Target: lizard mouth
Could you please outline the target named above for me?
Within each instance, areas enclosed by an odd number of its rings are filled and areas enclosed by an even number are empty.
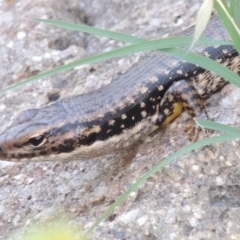
[[[6,152],[3,146],[0,146],[0,158],[3,157],[5,158],[6,156]]]

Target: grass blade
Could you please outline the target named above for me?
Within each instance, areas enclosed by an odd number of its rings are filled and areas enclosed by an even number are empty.
[[[218,13],[222,20],[224,25],[230,36],[239,54],[240,52],[240,31],[237,26],[230,14],[230,10],[225,1],[216,0],[214,3],[214,5]]]
[[[238,128],[233,127],[222,124],[208,120],[205,120],[197,118],[195,119],[198,124],[199,125],[204,128],[210,129],[218,131],[227,133],[228,134],[240,136],[240,129]]]
[[[193,46],[194,46],[202,34],[206,27],[211,17],[211,13],[213,9],[213,1],[215,0],[205,0],[198,12],[195,28],[193,39],[193,41],[190,47],[191,50]]]
[[[240,25],[240,1],[238,0],[230,0],[230,7],[231,13],[239,29]]]
[[[114,209],[118,206],[124,201],[126,200],[130,193],[134,191],[150,177],[168,164],[175,159],[180,156],[198,148],[209,145],[214,143],[218,143],[230,140],[233,140],[237,138],[236,135],[224,134],[223,135],[207,138],[191,144],[187,146],[180,149],[167,158],[163,160],[158,164],[146,173],[134,184],[117,199],[115,203],[110,206],[97,220],[89,229],[85,232],[84,237],[87,237],[99,224],[101,222],[114,211]]]
[[[87,25],[70,23],[68,22],[64,22],[56,20],[48,19],[34,19],[38,22],[40,22],[48,24],[62,28],[69,30],[71,30],[83,32],[87,33],[101,36],[116,39],[124,42],[133,43],[139,43],[145,40],[138,38],[133,36],[118,32],[106,30],[101,29],[93,27]]]
[[[92,63],[96,63],[102,61],[111,59],[115,57],[119,57],[143,51],[148,51],[158,49],[173,48],[177,46],[185,47],[190,45],[192,37],[173,37],[169,38],[161,39],[149,41],[143,41],[140,43],[120,48],[107,52],[84,58],[65,65],[63,65],[41,73],[11,85],[1,90],[0,89],[0,94],[10,90],[16,89],[16,88],[26,84],[40,79],[46,77],[68,70],[81,66]],[[231,44],[230,42],[213,40],[206,38],[199,39],[199,43],[203,45],[222,44]]]
[[[167,53],[167,54],[184,60],[195,64],[199,66],[212,72],[214,72],[222,77],[226,80],[238,87],[240,87],[240,77],[235,73],[226,67],[217,62],[213,60],[194,53],[186,53],[184,50],[180,49],[164,49],[160,51]]]

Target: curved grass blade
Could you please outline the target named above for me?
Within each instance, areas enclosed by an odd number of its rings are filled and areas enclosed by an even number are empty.
[[[214,6],[218,13],[220,17],[234,44],[238,52],[239,54],[240,52],[240,31],[237,26],[232,17],[230,13],[232,13],[231,12],[225,1],[215,0],[214,2]]]
[[[148,51],[158,49],[173,48],[177,46],[185,47],[188,46],[191,42],[192,37],[173,37],[169,38],[147,41],[143,40],[142,42],[128,46],[120,48],[107,52],[84,58],[65,65],[63,65],[41,73],[11,85],[1,90],[0,89],[0,94],[10,90],[16,89],[16,88],[26,84],[40,79],[46,77],[68,70],[81,66],[92,63],[96,63],[102,61],[135,53],[144,51]],[[219,41],[213,40],[206,38],[199,39],[199,43],[203,45],[220,44],[232,44],[225,41]]]
[[[46,19],[36,19],[36,21],[45,23],[62,28],[70,30],[73,30],[87,33],[101,36],[115,39],[120,41],[124,41],[125,43],[138,44],[136,43],[149,42],[151,45],[151,40],[147,40],[129,35],[122,33],[108,30],[100,29],[90,26],[59,21],[58,20]],[[201,38],[197,43],[200,45],[231,45],[233,44],[229,41],[214,40],[209,38]],[[176,38],[182,38],[182,36],[179,36],[175,37],[171,37],[162,39],[158,39],[160,40]],[[174,47],[181,47],[181,45],[177,46],[177,45]]]
[[[239,29],[240,25],[240,1],[238,0],[230,0],[230,6],[231,14],[233,17]]]
[[[196,43],[204,31],[211,17],[211,15],[213,8],[213,1],[215,0],[205,0],[198,12],[195,28],[195,29],[193,37],[193,41],[190,47],[190,51],[192,48]]]
[[[84,237],[87,237],[99,224],[101,222],[114,211],[114,209],[122,203],[129,195],[131,193],[134,191],[150,177],[175,159],[181,156],[182,155],[187,153],[198,148],[209,145],[214,143],[218,143],[226,141],[233,140],[237,138],[236,135],[224,134],[223,135],[207,138],[191,144],[187,146],[180,149],[167,158],[163,160],[158,164],[146,173],[134,184],[117,199],[115,203],[110,206],[97,220],[89,229],[85,232]]]
[[[210,129],[218,131],[227,133],[228,134],[235,135],[239,137],[240,137],[240,129],[238,128],[229,126],[215,122],[209,120],[205,120],[197,118],[195,119],[198,124],[199,125],[204,128]]]
[[[161,51],[170,55],[184,60],[188,62],[190,62],[196,64],[196,65],[215,73],[222,77],[226,80],[238,87],[240,87],[240,77],[235,73],[231,71],[231,70],[217,62],[211,59],[202,56],[197,54],[188,52],[187,55],[184,50],[175,48],[176,49],[162,49]]]
[[[139,38],[126,34],[118,32],[107,30],[105,30],[101,29],[86,25],[60,21],[56,20],[48,19],[36,19],[38,18],[34,19],[38,22],[40,22],[55,26],[69,30],[71,30],[83,32],[87,33],[101,36],[109,38],[111,38],[125,42],[132,43],[139,43],[144,41],[143,39]]]

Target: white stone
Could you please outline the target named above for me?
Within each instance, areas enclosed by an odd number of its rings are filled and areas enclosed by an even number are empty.
[[[17,38],[20,40],[26,37],[26,33],[22,31],[21,31],[17,33]]]

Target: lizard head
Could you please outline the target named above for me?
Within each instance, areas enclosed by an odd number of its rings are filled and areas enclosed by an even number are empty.
[[[74,129],[69,130],[65,123],[65,113],[61,114],[51,113],[51,117],[46,114],[50,114],[47,109],[33,109],[27,110],[21,113],[7,130],[4,131],[0,136],[0,159],[10,161],[29,161],[31,158],[31,161],[44,161],[48,160],[49,155],[56,158],[57,153],[62,153],[71,152],[74,148],[76,136]]]

